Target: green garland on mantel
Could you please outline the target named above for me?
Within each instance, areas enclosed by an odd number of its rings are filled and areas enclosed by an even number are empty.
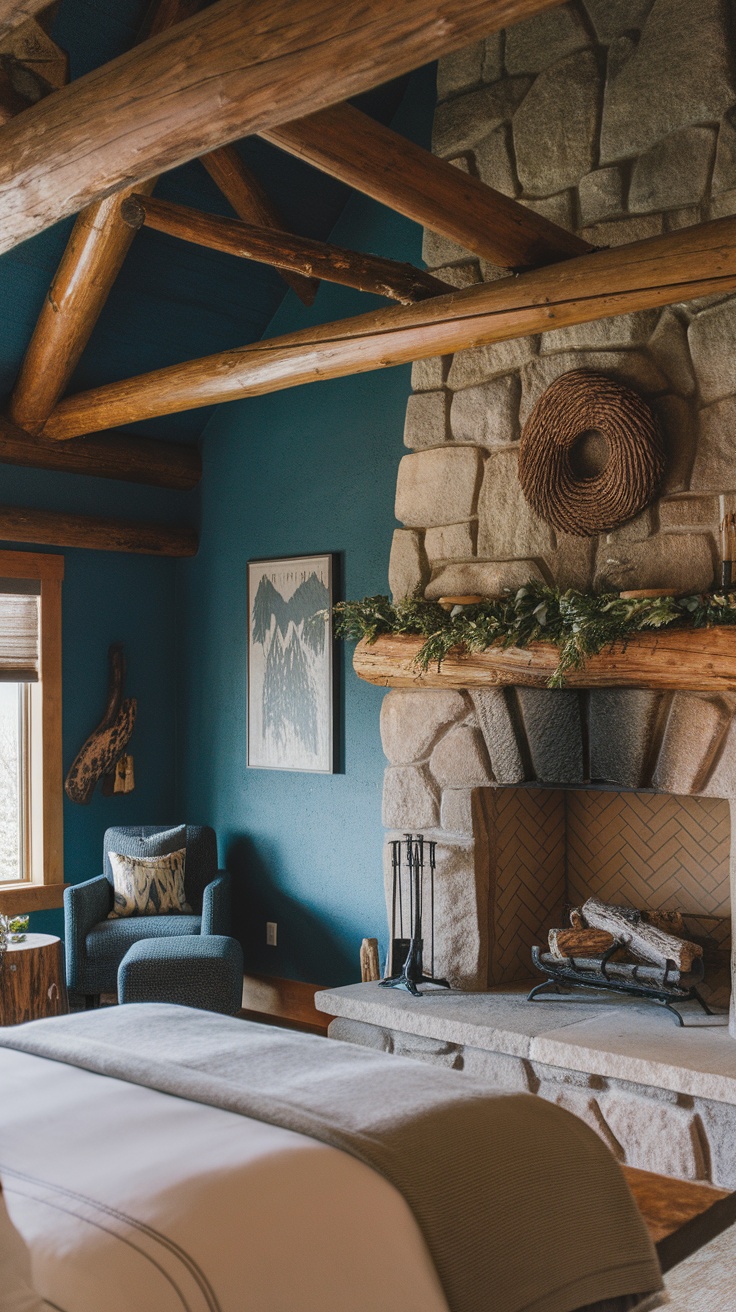
[[[667,627],[698,628],[715,625],[736,625],[736,592],[717,592],[634,600],[621,598],[617,593],[588,594],[571,589],[563,591],[533,580],[515,591],[510,590],[500,599],[454,607],[451,612],[417,595],[392,603],[386,595],[335,604],[336,634],[347,639],[366,639],[370,644],[384,634],[410,634],[425,638],[414,662],[423,671],[436,662],[438,669],[451,648],[480,652],[495,646],[523,648],[534,642],[546,642],[557,646],[560,660],[548,686],[562,687],[568,671],[583,668],[587,659],[615,642],[624,642],[635,633]]]

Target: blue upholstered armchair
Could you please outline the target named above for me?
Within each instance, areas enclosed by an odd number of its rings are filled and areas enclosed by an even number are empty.
[[[185,935],[227,935],[230,931],[230,875],[218,870],[216,837],[212,827],[186,826],[185,886],[187,901],[196,914],[140,916],[109,920],[107,916],[113,905],[113,876],[108,853],[113,852],[136,856],[141,854],[141,839],[148,839],[170,826],[110,827],[103,837],[103,875],[67,888],[64,895],[67,988],[85,996],[89,1004],[103,993],[116,991],[118,966],[132,944],[140,940]]]

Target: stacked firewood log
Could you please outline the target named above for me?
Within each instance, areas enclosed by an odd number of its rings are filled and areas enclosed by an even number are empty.
[[[603,958],[618,943],[616,949],[605,964],[606,973],[613,980],[645,982],[655,984],[666,976],[673,983],[699,969],[703,946],[686,938],[683,917],[679,912],[642,911],[608,904],[592,896],[580,907],[570,911],[570,927],[549,930],[549,956],[556,961],[572,963],[580,970],[600,971]]]

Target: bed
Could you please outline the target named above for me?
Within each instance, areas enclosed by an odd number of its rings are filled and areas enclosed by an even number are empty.
[[[463,1076],[345,1044],[178,1007],[150,1005],[117,1008],[0,1030],[0,1180],[11,1220],[31,1253],[34,1288],[53,1307],[72,1312],[317,1312],[375,1312],[384,1307],[420,1312],[568,1312],[593,1305],[625,1310],[662,1284],[653,1247],[615,1163],[593,1132],[562,1110],[527,1095],[489,1093]]]

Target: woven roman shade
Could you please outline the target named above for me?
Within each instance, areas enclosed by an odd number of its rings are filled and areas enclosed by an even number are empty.
[[[0,578],[0,682],[37,682],[39,678],[40,656],[40,582],[36,580]]]

